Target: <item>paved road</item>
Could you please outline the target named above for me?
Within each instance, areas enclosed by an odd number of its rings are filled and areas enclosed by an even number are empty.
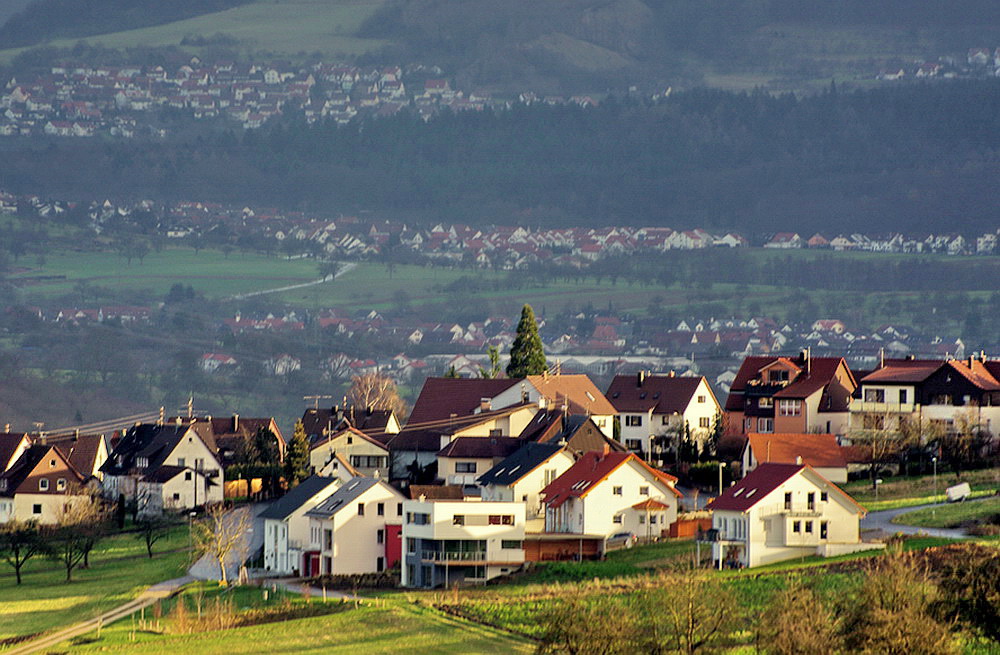
[[[185,585],[196,580],[191,575],[155,584],[143,591],[138,597],[131,601],[90,620],[84,621],[17,646],[10,650],[5,651],[5,655],[23,655],[52,647],[57,644],[92,631],[103,625],[107,625],[149,606],[161,599],[169,597]]]
[[[945,507],[950,503],[938,503],[879,511],[869,513],[861,522],[861,530],[881,530],[889,534],[901,533],[908,534],[924,534],[931,536],[958,539],[964,538],[968,536],[965,530],[959,529],[929,528],[904,525],[890,522],[894,517],[916,510],[935,507]],[[971,499],[963,502],[976,502],[982,499]]]

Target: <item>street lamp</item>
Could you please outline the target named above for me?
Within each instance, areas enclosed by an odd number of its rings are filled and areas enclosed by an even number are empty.
[[[874,480],[875,486],[875,499],[877,502],[878,498],[878,486],[884,481],[880,478],[878,478]]]
[[[937,476],[937,463],[938,459],[937,456],[932,457],[933,471],[934,494],[934,498],[933,502],[936,503],[940,501],[937,497],[938,493]],[[932,516],[936,516],[936,508],[932,508]]]
[[[726,466],[726,462],[719,462],[719,467],[718,471],[719,477],[719,496],[721,496],[723,492],[723,470]]]

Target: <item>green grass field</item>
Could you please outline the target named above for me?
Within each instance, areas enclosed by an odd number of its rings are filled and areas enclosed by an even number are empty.
[[[5,564],[0,569],[0,639],[46,631],[87,619],[131,600],[143,589],[154,583],[182,576],[188,563],[188,535],[186,526],[175,529],[154,547],[155,558],[147,559],[144,541],[131,534],[119,535],[100,542],[90,557],[90,569],[76,569],[71,583],[65,583],[65,570],[58,562],[37,558],[31,560],[25,567],[23,584],[18,586],[11,568]]]
[[[319,52],[328,57],[360,54],[381,48],[387,43],[380,40],[357,38],[353,36],[364,21],[383,4],[384,0],[264,0],[247,5],[163,25],[78,39],[56,40],[49,44],[56,47],[71,47],[80,40],[113,48],[125,48],[141,46],[178,46],[185,37],[195,36],[208,37],[220,34],[236,39],[244,53],[265,52],[280,56]],[[24,49],[0,50],[0,62],[8,61]]]
[[[856,480],[843,485],[844,490],[870,511],[877,511],[937,502],[944,502],[946,488],[960,482],[968,482],[972,488],[974,497],[993,494],[1000,486],[1000,469],[986,469],[982,470],[963,472],[961,480],[957,480],[953,473],[940,473],[937,477],[937,489],[935,490],[933,475],[887,478],[879,487],[877,501],[869,480]]]
[[[266,653],[396,654],[401,653],[455,654],[472,653],[492,654],[527,653],[533,651],[530,643],[503,632],[448,617],[440,613],[403,602],[390,601],[383,607],[366,606],[333,615],[196,634],[168,635],[138,632],[135,641],[129,641],[130,621],[124,620],[104,631],[99,641],[93,636],[63,645],[59,648],[72,648],[73,652],[110,652],[151,653],[182,652],[189,655],[225,652],[235,654]]]
[[[935,508],[922,509],[906,513],[896,517],[892,522],[908,525],[937,528],[948,528],[957,527],[966,521],[985,519],[1000,515],[1000,498],[989,498],[982,500],[968,501]]]

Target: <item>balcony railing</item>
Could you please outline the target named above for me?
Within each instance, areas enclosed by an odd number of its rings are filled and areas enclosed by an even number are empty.
[[[486,561],[486,551],[447,552],[443,551],[438,551],[424,550],[421,554],[421,559],[425,561],[442,562],[465,562],[467,561],[476,562]]]

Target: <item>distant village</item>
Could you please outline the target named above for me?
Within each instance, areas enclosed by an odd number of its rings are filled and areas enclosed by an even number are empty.
[[[964,60],[955,56],[942,56],[933,61],[917,61],[905,64],[887,66],[878,72],[876,79],[886,81],[913,79],[943,78],[947,79],[966,78],[1000,77],[1000,47],[993,49],[986,47],[974,47],[969,49]]]

